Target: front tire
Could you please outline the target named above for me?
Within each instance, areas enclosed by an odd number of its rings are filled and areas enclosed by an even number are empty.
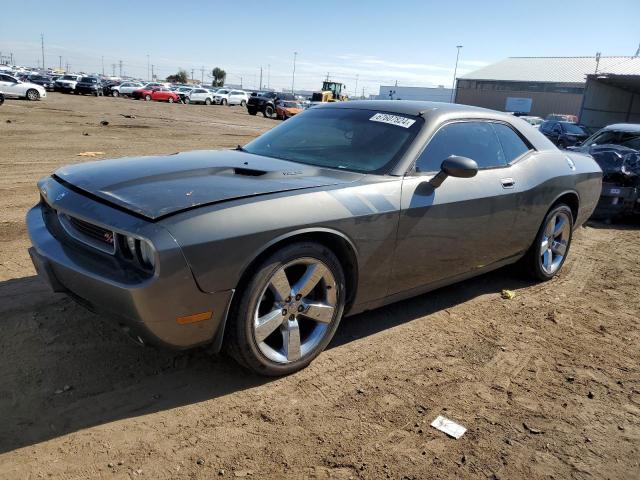
[[[40,95],[38,91],[34,89],[29,89],[26,93],[26,98],[30,101],[36,101],[40,99]]]
[[[289,245],[274,253],[260,264],[242,289],[230,315],[224,347],[241,365],[259,374],[273,376],[289,374],[305,367],[327,347],[337,329],[344,310],[345,297],[345,283],[343,270],[335,254],[325,246],[312,242],[302,242]]]
[[[111,94],[112,94],[113,97],[117,97],[119,96],[119,92],[116,90],[112,90]]]
[[[263,113],[265,117],[269,118],[273,118],[275,113],[274,107],[270,105],[267,105]]]
[[[209,104],[210,106],[212,102],[211,101],[209,98],[206,98],[205,101],[205,105],[209,106]]]
[[[257,109],[253,108],[247,108],[248,113],[251,115],[255,116],[257,113]]]
[[[554,277],[561,269],[569,252],[572,237],[574,218],[571,210],[566,204],[556,204],[547,214],[530,249],[522,260],[523,270],[533,279],[539,281],[547,281]]]
[[[168,99],[168,103],[172,103],[170,104],[174,103],[174,101],[173,97],[169,97]]]
[[[246,101],[244,100],[242,100],[240,104],[240,106],[244,108],[245,106],[246,108]]]
[[[228,104],[228,100],[226,99],[222,99],[221,103],[223,106],[227,106]]]

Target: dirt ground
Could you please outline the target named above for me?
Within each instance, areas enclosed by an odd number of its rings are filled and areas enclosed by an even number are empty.
[[[105,151],[103,158],[236,146],[275,125],[275,121],[248,115],[239,107],[175,105],[52,94],[43,102],[7,101],[0,110],[0,479],[51,478],[196,478],[306,478],[329,479],[517,478],[640,479],[640,232],[637,225],[591,225],[578,230],[566,265],[559,277],[545,284],[528,284],[509,268],[419,297],[345,320],[330,347],[308,369],[285,378],[266,379],[250,375],[224,357],[213,358],[201,350],[179,353],[138,347],[113,328],[63,295],[52,293],[36,278],[27,254],[28,241],[24,223],[25,212],[37,199],[35,180],[62,165],[87,160],[75,154],[87,151]],[[469,429],[460,440],[451,439],[428,425],[441,413]],[[503,287],[517,292],[511,301],[499,297]]]

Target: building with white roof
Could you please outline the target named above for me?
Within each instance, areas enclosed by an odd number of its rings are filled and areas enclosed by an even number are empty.
[[[579,115],[582,111],[584,94],[588,76],[628,76],[640,78],[640,57],[602,57],[511,57],[459,77],[456,88],[455,99],[456,103],[479,106],[496,110],[520,112],[543,117],[551,113]]]

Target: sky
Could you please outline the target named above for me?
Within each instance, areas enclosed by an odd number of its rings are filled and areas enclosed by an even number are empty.
[[[452,86],[457,47],[461,45],[457,76],[510,56],[592,56],[599,52],[606,56],[633,55],[640,44],[640,0],[524,1],[472,0],[440,1],[421,0],[365,1],[206,1],[182,3],[174,0],[97,2],[69,0],[50,1],[2,0],[0,23],[0,56],[12,53],[16,64],[35,67],[42,62],[40,35],[44,34],[45,66],[52,67],[69,64],[72,70],[90,73],[118,73],[121,60],[124,74],[146,79],[150,64],[160,79],[182,68],[209,83],[212,68],[217,66],[227,71],[227,83],[243,85],[246,89],[259,89],[260,66],[263,70],[263,88],[319,90],[325,77],[345,83],[349,94],[376,94],[380,85],[426,86]],[[295,80],[293,76],[294,55],[296,60]]]

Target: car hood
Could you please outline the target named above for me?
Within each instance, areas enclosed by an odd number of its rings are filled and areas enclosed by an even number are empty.
[[[326,169],[251,154],[240,151],[230,150],[226,151],[195,151],[162,156],[126,158],[85,163],[60,168],[54,174],[54,178],[71,188],[118,207],[152,220],[156,220],[191,208],[232,200],[274,193],[350,183],[362,178],[363,174]]]

